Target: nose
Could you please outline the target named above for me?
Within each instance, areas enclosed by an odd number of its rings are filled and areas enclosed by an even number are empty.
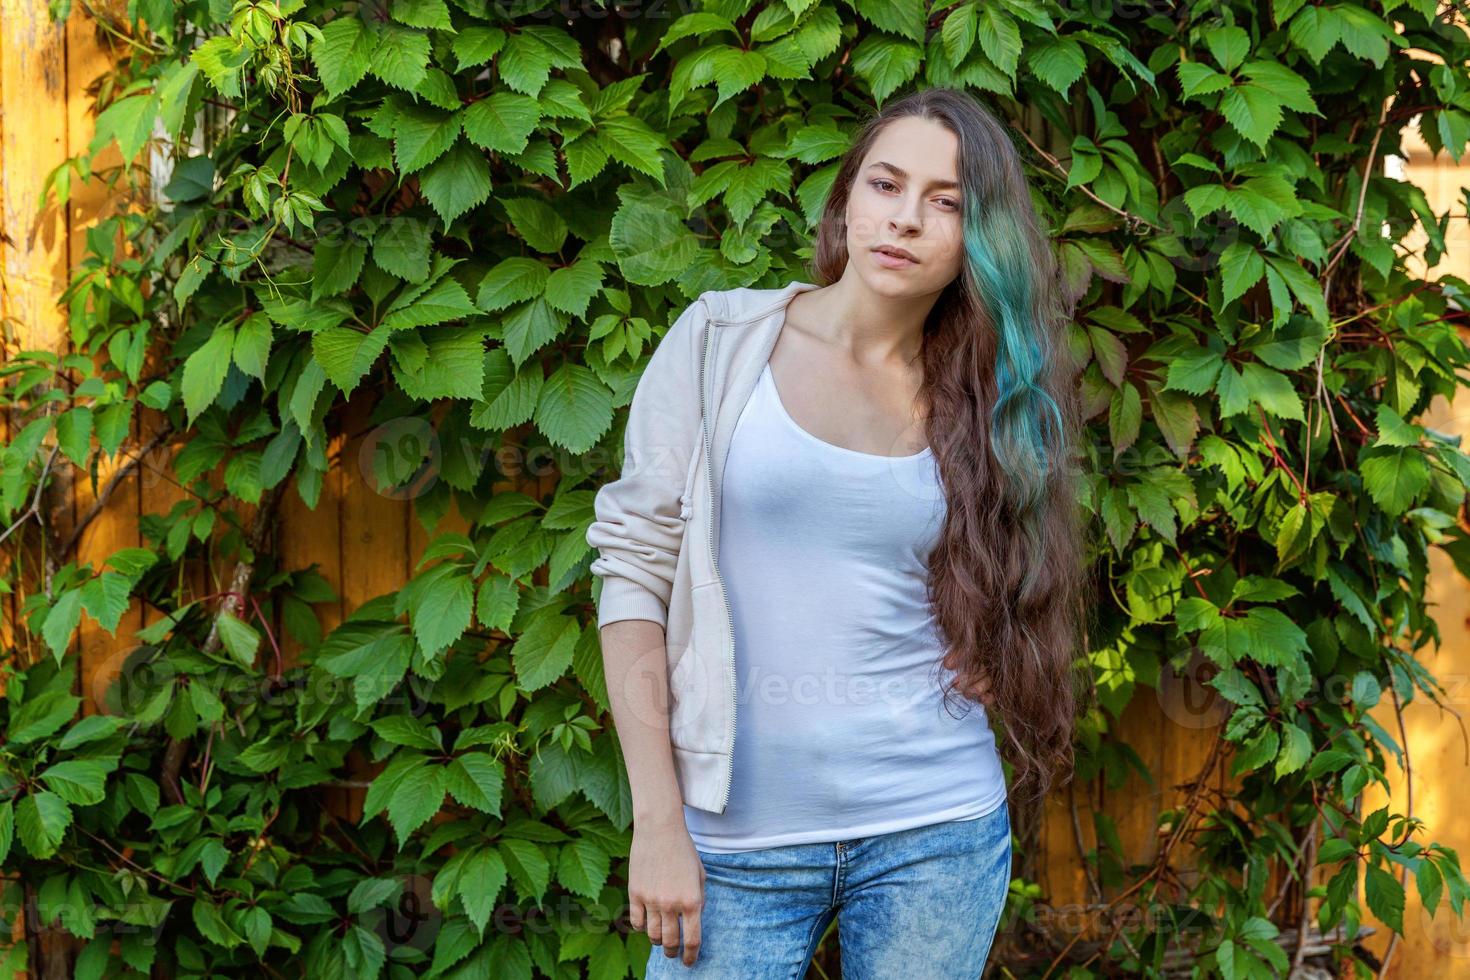
[[[915,235],[922,230],[921,202],[905,193],[890,216],[889,223],[893,232],[898,235],[911,236]]]

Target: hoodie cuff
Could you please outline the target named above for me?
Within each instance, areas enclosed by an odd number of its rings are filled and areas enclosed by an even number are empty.
[[[598,628],[613,622],[633,619],[652,620],[664,628],[667,623],[667,607],[657,594],[632,579],[620,576],[605,576],[603,580],[598,606]]]

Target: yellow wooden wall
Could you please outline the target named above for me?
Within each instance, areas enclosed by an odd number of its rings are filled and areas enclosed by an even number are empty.
[[[43,0],[0,0],[0,307],[6,356],[21,348],[69,349],[65,317],[55,302],[84,246],[84,230],[112,203],[98,186],[78,188],[63,215],[53,207],[38,215],[35,207],[43,179],[58,163],[84,149],[92,134],[89,87],[116,54],[87,19],[74,15],[63,27],[50,23]],[[1160,812],[1190,800],[1198,774],[1208,774],[1198,789],[1206,804],[1230,790],[1225,763],[1210,765],[1215,709],[1200,701],[1198,684],[1187,680],[1168,684],[1157,698],[1138,697],[1117,732],[1139,754],[1158,780],[1152,788],[1131,775],[1120,789],[1109,791],[1101,780],[1055,794],[1017,856],[1017,871],[1043,884],[1051,926],[1112,925],[1104,908],[1118,890],[1104,887],[1100,901],[1083,868],[1078,849],[1096,848],[1090,811],[1097,807],[1117,820],[1127,862],[1148,863],[1168,837],[1157,829]],[[406,502],[378,495],[362,479],[358,461],[368,426],[360,419],[331,449],[335,465],[314,513],[287,492],[274,546],[291,568],[317,563],[342,599],[324,612],[327,629],[365,600],[401,585],[428,539]],[[1412,812],[1430,822],[1429,836],[1467,852],[1470,823],[1455,818],[1470,802],[1470,760],[1459,724],[1439,711],[1417,703],[1404,713],[1414,765]],[[112,495],[103,518],[91,523],[81,540],[78,560],[96,560],[123,546],[140,544],[139,514],[166,511],[183,493],[172,481],[167,457],[178,445],[165,442]],[[1422,914],[1411,886],[1405,939],[1396,944],[1388,977],[1470,976],[1470,932],[1442,910],[1436,922]],[[1451,688],[1451,702],[1463,711],[1462,679],[1470,667],[1470,607],[1464,583],[1447,560],[1435,554],[1430,592],[1446,641],[1429,665]],[[1430,159],[1420,147],[1406,159],[1406,175],[1426,189],[1437,211],[1456,205],[1455,251],[1443,265],[1470,279],[1470,259],[1460,190],[1470,170]],[[83,665],[82,693],[96,701],[128,649],[127,633],[148,619],[135,607],[115,640],[86,620],[76,643]],[[68,474],[56,501],[55,522],[65,529],[92,505],[92,491],[84,474]],[[1435,418],[1458,433],[1470,430],[1470,397],[1457,409],[1442,405]],[[217,589],[228,568],[198,569],[194,588]],[[550,492],[555,475],[503,483],[531,492]],[[1409,781],[1395,771],[1394,806],[1406,806]],[[9,637],[18,599],[3,598],[4,637]],[[1007,922],[997,941],[997,955],[1025,926]],[[1375,715],[1391,732],[1399,730],[1390,704]],[[133,452],[153,436],[146,420],[132,438]],[[360,792],[350,791],[338,803],[349,812],[360,803]],[[1386,928],[1366,944],[1382,955]],[[0,416],[0,435],[9,436],[8,421]],[[1370,790],[1366,808],[1379,806]],[[1187,839],[1173,853],[1188,854]]]
[[[1391,795],[1374,785],[1365,792],[1364,813],[1392,803],[1392,812],[1408,813],[1425,821],[1428,829],[1414,836],[1420,842],[1438,841],[1452,848],[1470,864],[1470,732],[1464,719],[1470,700],[1470,586],[1441,551],[1432,550],[1425,602],[1439,625],[1444,642],[1437,651],[1431,647],[1419,653],[1427,668],[1441,680],[1448,712],[1420,696],[1403,710],[1403,738],[1394,704],[1389,694],[1371,714],[1384,728],[1408,746],[1406,770],[1390,769]],[[1442,153],[1434,157],[1420,136],[1415,119],[1403,132],[1403,158],[1388,160],[1388,172],[1422,187],[1434,212],[1453,214],[1446,236],[1449,254],[1432,270],[1433,275],[1455,274],[1470,281],[1470,223],[1466,211],[1466,188],[1470,186],[1470,155],[1457,164]],[[1416,980],[1420,977],[1470,977],[1470,913],[1461,921],[1443,907],[1431,918],[1410,878],[1404,917],[1404,937],[1397,942],[1384,976],[1393,980]],[[1452,404],[1440,398],[1422,422],[1432,428],[1466,438],[1461,447],[1470,449],[1470,394],[1462,390]],[[1408,264],[1416,275],[1425,275],[1422,232],[1405,241],[1412,253]],[[1381,957],[1388,950],[1387,928],[1364,944]]]

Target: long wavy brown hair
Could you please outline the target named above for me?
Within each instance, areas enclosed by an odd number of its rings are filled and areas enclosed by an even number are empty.
[[[1093,701],[1085,638],[1091,595],[1080,478],[1078,370],[1065,339],[1072,303],[1062,288],[1055,256],[1034,207],[1020,155],[1005,126],[972,96],[950,88],[930,88],[893,100],[868,120],[843,158],[819,224],[810,268],[820,286],[840,280],[848,260],[844,213],[861,164],[882,127],[901,117],[918,116],[947,127],[957,137],[965,254],[960,275],[944,291],[926,320],[921,348],[924,379],[919,401],[927,408],[926,435],[936,457],[948,507],[941,538],[929,559],[929,600],[948,653],[941,663],[954,669],[943,696],[964,699],[982,675],[989,680],[1000,755],[1014,770],[1008,796],[1034,804],[1046,795],[1058,773],[1071,780],[1076,718]]]

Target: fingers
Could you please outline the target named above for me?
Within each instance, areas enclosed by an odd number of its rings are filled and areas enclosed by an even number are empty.
[[[701,940],[701,909],[697,907],[684,913],[684,950],[683,963],[687,966],[692,966],[698,956]]]
[[[681,927],[680,920],[682,914],[682,963],[691,967],[697,958],[701,943],[702,925],[701,921],[702,903],[689,904],[686,911],[680,912],[680,905],[675,904],[664,907],[652,904],[635,903],[630,905],[629,924],[635,930],[646,932],[653,946],[662,946],[665,957],[671,958],[680,956],[681,944]]]
[[[662,912],[662,928],[661,943],[666,957],[676,957],[679,952],[679,918],[677,910],[665,908]]]
[[[972,685],[968,690],[969,696],[973,699],[979,701],[987,707],[992,707],[995,699],[988,675],[982,675],[982,678]]]
[[[982,703],[987,707],[993,706],[995,699],[994,695],[990,688],[990,679],[988,674],[982,673],[981,678],[969,687],[964,689],[967,696]],[[942,661],[942,665],[946,670],[957,671],[960,665],[954,649],[949,649]]]
[[[629,924],[631,929],[649,934],[651,940],[658,942],[653,933],[659,928],[659,921],[656,916],[650,914],[649,910],[641,900],[630,900],[629,913]]]

